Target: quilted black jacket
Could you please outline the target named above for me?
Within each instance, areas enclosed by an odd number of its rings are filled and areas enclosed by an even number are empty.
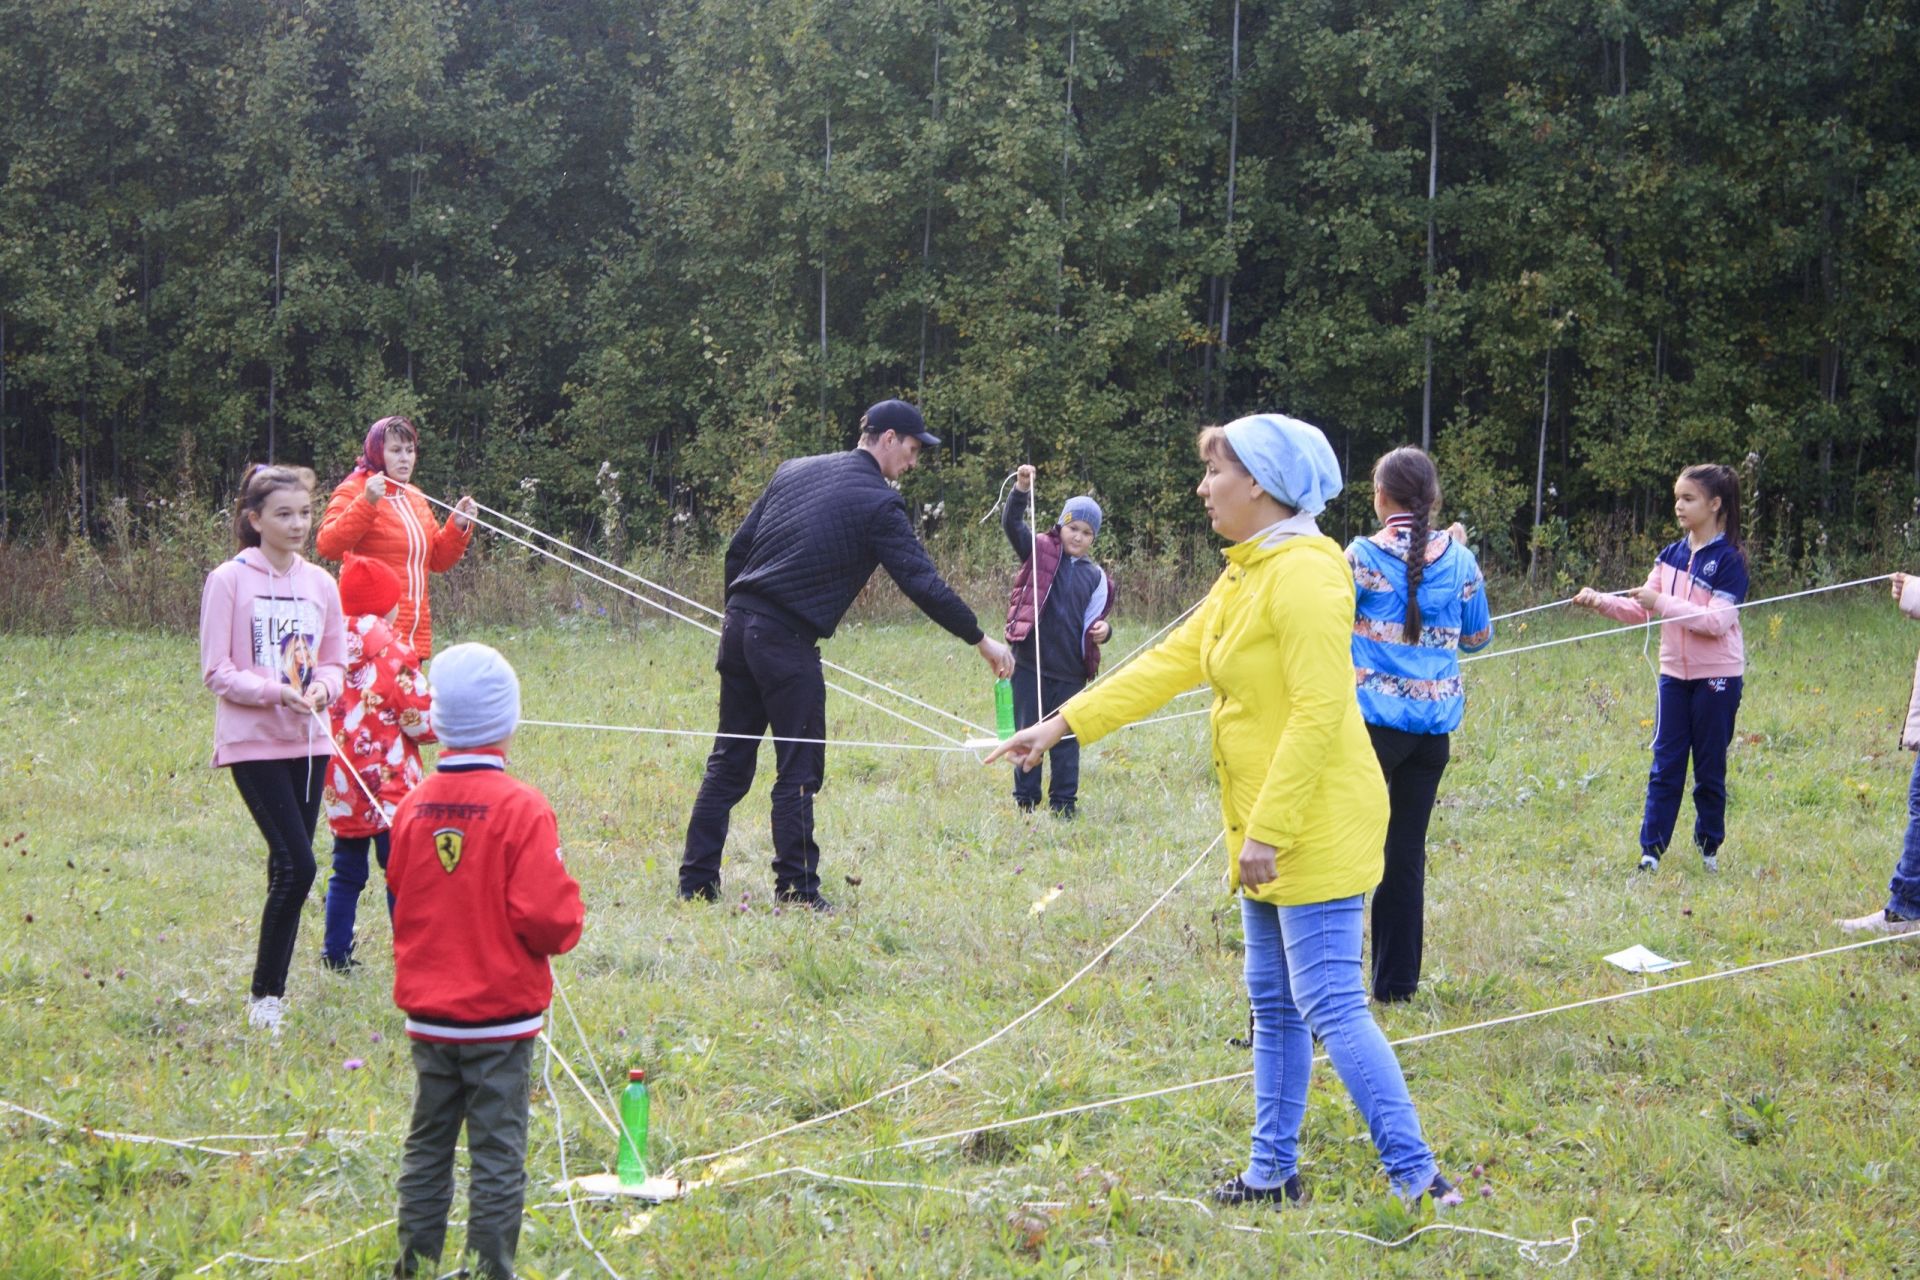
[[[902,495],[888,484],[872,454],[858,449],[783,462],[730,543],[725,559],[726,604],[771,616],[814,638],[830,637],[877,565],[883,566],[906,595],[934,621],[969,644],[977,644],[984,634],[973,611],[942,579],[913,530]]]

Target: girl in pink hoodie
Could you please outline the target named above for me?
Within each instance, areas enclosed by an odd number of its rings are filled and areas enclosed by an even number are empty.
[[[1718,871],[1718,854],[1725,836],[1726,757],[1743,691],[1744,648],[1738,610],[1749,590],[1748,568],[1740,538],[1740,493],[1737,473],[1724,465],[1704,464],[1686,468],[1675,481],[1675,516],[1684,536],[1663,548],[1645,584],[1620,597],[1583,588],[1572,601],[1623,623],[1638,624],[1661,618],[1660,671],[1653,754],[1640,838],[1639,871],[1656,870],[1674,832],[1691,754],[1694,776],[1695,842],[1707,872]]]
[[[331,743],[330,727],[321,712],[341,691],[345,676],[346,641],[338,591],[332,577],[300,556],[312,525],[314,475],[304,468],[255,465],[243,481],[233,518],[239,553],[209,574],[202,592],[200,643],[204,683],[216,695],[214,767],[226,767],[268,845],[268,887],[248,1009],[250,1025],[277,1033],[283,1017],[285,986],[302,908],[316,873],[312,844]]]

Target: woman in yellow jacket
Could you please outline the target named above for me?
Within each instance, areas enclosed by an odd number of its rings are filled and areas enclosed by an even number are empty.
[[[1368,1010],[1361,960],[1364,895],[1380,881],[1389,798],[1356,700],[1350,644],[1356,590],[1343,552],[1313,521],[1341,485],[1337,461],[1319,429],[1282,415],[1258,415],[1202,431],[1198,444],[1206,472],[1198,488],[1215,531],[1229,540],[1225,569],[1195,614],[1152,651],[1067,702],[1057,714],[1014,735],[993,754],[1030,766],[1070,730],[1085,744],[1141,717],[1199,682],[1212,685],[1212,756],[1220,787],[1230,885],[1240,896],[1246,947],[1246,979],[1254,1013],[1255,1118],[1249,1166],[1212,1194],[1227,1204],[1299,1200],[1298,1137],[1306,1107],[1313,1037],[1323,1041],[1337,1073],[1365,1118],[1396,1195],[1413,1202],[1430,1193],[1438,1203],[1459,1203],[1459,1193],[1441,1173],[1425,1139],[1396,1058]]]

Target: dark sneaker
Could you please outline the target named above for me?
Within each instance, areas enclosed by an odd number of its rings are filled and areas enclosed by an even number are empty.
[[[1019,812],[1026,814],[1030,814],[1034,812],[1037,806],[1037,801],[1026,799],[1016,799],[1016,804]]]
[[[349,974],[363,967],[361,963],[350,954],[343,957],[330,956],[323,953],[321,957],[323,967],[332,972],[344,974]]]
[[[678,897],[684,901],[718,902],[719,888],[716,882],[693,886],[681,885]]]
[[[801,906],[820,914],[833,914],[836,909],[830,901],[817,893],[805,894],[788,891],[776,891],[776,901],[784,905]]]
[[[1271,1188],[1255,1188],[1246,1183],[1242,1175],[1236,1174],[1233,1178],[1210,1191],[1209,1198],[1217,1204],[1232,1206],[1255,1204],[1283,1205],[1302,1202],[1303,1192],[1297,1172],[1279,1186]]]
[[[1441,1174],[1436,1173],[1433,1179],[1418,1196],[1403,1197],[1410,1207],[1416,1207],[1422,1199],[1430,1198],[1436,1209],[1456,1207],[1464,1203],[1464,1194],[1452,1183]]]
[[[1064,805],[1051,805],[1050,810],[1051,815],[1056,818],[1066,820],[1074,820],[1077,815],[1076,805],[1070,804]]]

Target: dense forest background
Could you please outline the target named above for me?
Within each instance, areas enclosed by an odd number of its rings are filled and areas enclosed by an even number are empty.
[[[1361,476],[1380,449],[1429,440],[1442,461],[1449,503],[1496,566],[1663,530],[1676,469],[1709,458],[1744,468],[1763,554],[1788,562],[1911,538],[1920,474],[1920,48],[1914,5],[1896,0],[623,0],[0,0],[0,534],[18,539],[134,537],[164,499],[223,494],[249,459],[304,461],[337,480],[372,418],[405,411],[424,429],[423,481],[619,547],[724,533],[781,457],[847,444],[862,406],[892,393],[918,400],[948,446],[907,484],[919,509],[969,528],[1017,461],[1041,463],[1043,495],[1089,488],[1104,500],[1120,549],[1159,551],[1197,530],[1191,439],[1196,425],[1270,407],[1316,421]]]

